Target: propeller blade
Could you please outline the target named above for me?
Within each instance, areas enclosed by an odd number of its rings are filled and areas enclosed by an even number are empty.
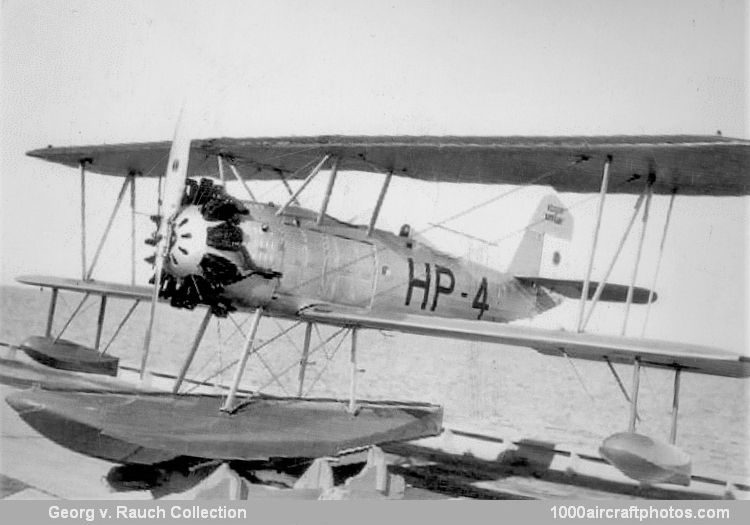
[[[180,208],[185,190],[189,157],[191,139],[186,128],[183,124],[185,111],[183,107],[180,113],[171,148],[165,175],[165,184],[163,197],[164,203],[164,216],[167,220],[160,222],[162,226],[174,218],[174,216]]]
[[[174,219],[180,208],[185,190],[191,140],[184,123],[184,106],[179,115],[170,152],[165,175],[165,185],[163,195],[163,212],[165,220],[159,222],[156,238],[158,242],[156,251],[154,284],[152,292],[149,320],[144,340],[140,374],[142,380],[145,376],[147,361],[151,343],[156,307],[162,283],[162,273],[168,253]]]

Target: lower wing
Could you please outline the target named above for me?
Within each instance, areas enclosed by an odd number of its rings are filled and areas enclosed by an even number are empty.
[[[725,350],[706,346],[657,340],[549,330],[480,321],[432,317],[410,314],[391,316],[362,310],[323,305],[304,308],[299,314],[304,320],[337,325],[396,331],[431,336],[490,342],[531,348],[543,354],[616,363],[632,363],[637,359],[645,366],[676,368],[697,373],[729,377],[750,377],[750,357]]]
[[[327,324],[396,331],[430,336],[489,342],[532,348],[543,354],[616,363],[632,363],[638,358],[643,365],[667,368],[676,368],[697,373],[729,377],[750,377],[750,357],[713,347],[657,340],[549,330],[480,321],[432,317],[411,314],[389,315],[359,309],[328,305],[306,307],[299,312],[299,317],[303,320]],[[147,300],[151,294],[149,287],[42,276],[25,276],[16,279],[25,284],[125,298]]]

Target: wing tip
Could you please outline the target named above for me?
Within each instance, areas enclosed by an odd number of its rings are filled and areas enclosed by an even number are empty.
[[[27,151],[26,154],[27,156],[37,158],[44,159],[48,158],[48,154],[51,149],[53,149],[51,145],[50,145],[45,148],[39,148],[32,150]]]

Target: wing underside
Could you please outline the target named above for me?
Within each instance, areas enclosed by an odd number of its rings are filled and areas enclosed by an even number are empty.
[[[647,176],[655,175],[654,192],[668,194],[676,188],[682,195],[750,195],[750,142],[716,136],[625,136],[549,137],[318,136],[317,137],[223,138],[196,140],[192,142],[189,164],[189,176],[217,176],[216,157],[220,155],[239,166],[241,176],[250,179],[305,178],[306,169],[327,154],[338,156],[340,170],[372,172],[392,172],[399,176],[440,182],[529,185],[549,185],[562,192],[598,192],[605,158],[612,156],[609,189],[611,193],[641,193]],[[89,171],[109,175],[124,176],[130,173],[155,177],[165,171],[170,142],[153,142],[72,147],[50,147],[27,152],[31,156],[73,167],[85,162]]]
[[[324,305],[305,308],[299,312],[299,317],[304,320],[333,325],[357,327],[402,332],[429,336],[488,342],[532,348],[543,354],[617,363],[633,363],[637,357],[646,366],[677,368],[698,373],[730,377],[750,377],[750,357],[721,349],[693,344],[636,338],[548,330],[480,321],[430,317],[411,314],[392,316],[352,308]],[[26,284],[93,294],[132,299],[150,299],[149,287],[42,276],[23,276],[16,280]]]
[[[304,310],[299,314],[306,320],[331,324],[402,332],[430,336],[489,342],[531,348],[543,354],[598,361],[609,361],[613,363],[633,363],[636,358],[644,365],[653,367],[676,368],[697,373],[729,377],[750,377],[750,357],[720,349],[698,345],[657,340],[549,330],[479,321],[439,318],[407,314],[396,316],[375,315],[371,312],[325,306],[314,306]]]

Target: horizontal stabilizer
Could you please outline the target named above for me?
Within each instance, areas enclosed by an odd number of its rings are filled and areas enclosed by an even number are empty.
[[[569,298],[576,299],[580,299],[583,286],[583,281],[534,277],[516,276],[517,280],[526,285],[534,285],[542,287]],[[605,283],[604,288],[601,294],[600,300],[608,302],[625,302],[627,297],[628,286],[617,284]],[[632,304],[647,304],[649,301],[650,290],[634,286]],[[591,281],[588,293],[588,300],[593,298],[599,285],[597,281]],[[654,292],[650,302],[656,301],[658,295]]]

